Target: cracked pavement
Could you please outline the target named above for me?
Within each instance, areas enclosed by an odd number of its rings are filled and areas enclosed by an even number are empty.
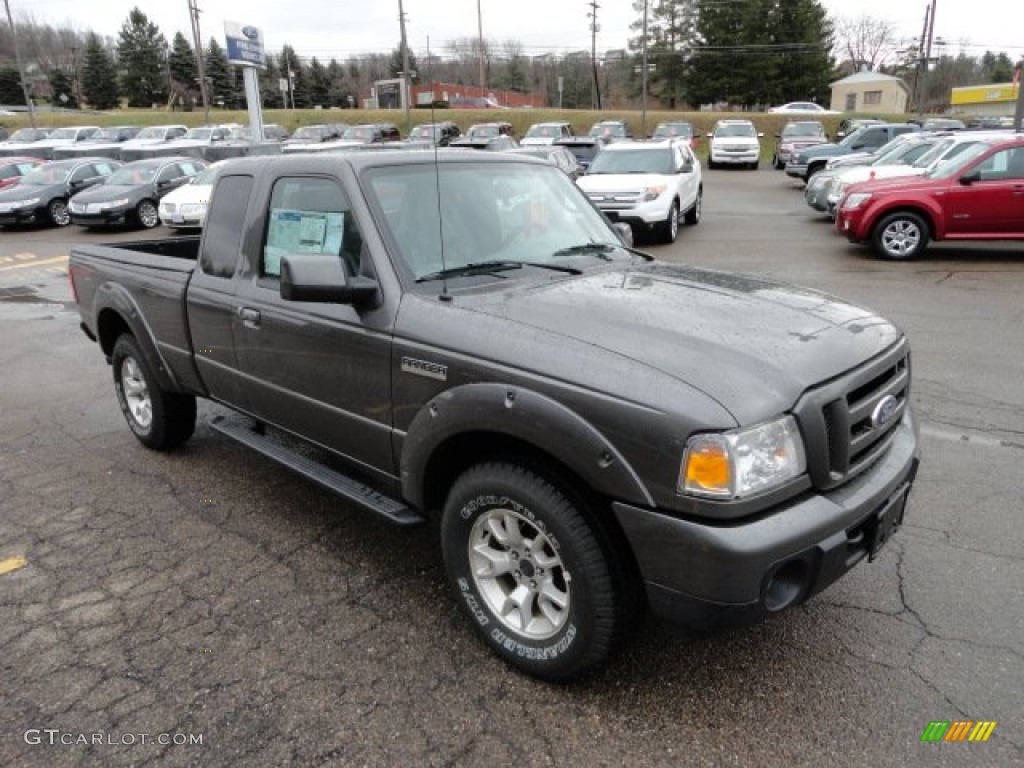
[[[1024,764],[1024,370],[1023,260],[1010,249],[949,249],[912,264],[882,264],[836,238],[809,214],[797,189],[777,173],[708,172],[704,222],[671,246],[654,248],[660,257],[790,279],[864,303],[899,321],[910,334],[924,458],[904,525],[874,564],[863,563],[824,593],[774,621],[749,629],[699,639],[648,621],[611,667],[584,683],[558,688],[521,677],[492,657],[475,637],[444,582],[436,530],[400,530],[352,508],[208,429],[204,421],[219,408],[203,403],[196,435],[181,451],[163,456],[143,449],[128,432],[114,399],[110,371],[96,347],[79,332],[63,281],[36,283],[37,303],[0,301],[0,539],[0,560],[23,555],[28,564],[0,576],[0,760],[18,766],[425,765],[750,766],[754,765],[1013,766]],[[920,735],[930,720],[998,720],[989,742],[921,744]],[[100,744],[27,743],[29,729],[105,738]],[[27,233],[59,254],[75,233]],[[158,734],[202,736],[202,744],[155,744]],[[19,233],[1,232],[0,253],[17,251]]]

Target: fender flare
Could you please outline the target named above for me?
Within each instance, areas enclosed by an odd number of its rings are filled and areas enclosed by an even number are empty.
[[[112,348],[116,338],[104,339],[100,327],[100,317],[106,311],[113,311],[128,327],[146,358],[147,363],[157,378],[161,389],[171,392],[180,392],[184,390],[174,376],[159,350],[153,332],[133,297],[125,287],[108,281],[98,288],[93,304],[93,315],[96,319],[96,336],[109,362]]]
[[[483,432],[504,435],[531,445],[564,463],[595,491],[624,502],[654,507],[654,500],[643,482],[625,458],[603,434],[576,412],[548,396],[514,385],[494,383],[476,383],[458,386],[439,394],[423,406],[411,423],[403,443],[400,461],[403,496],[419,508],[424,504],[427,468],[436,451],[448,440],[462,434]]]

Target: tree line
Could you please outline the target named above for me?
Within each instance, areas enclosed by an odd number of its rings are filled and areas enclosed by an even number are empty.
[[[599,90],[605,106],[637,107],[642,91],[642,58],[646,47],[649,106],[669,109],[711,107],[754,108],[796,100],[811,100],[828,105],[830,82],[863,67],[902,77],[910,84],[918,74],[918,53],[912,41],[901,41],[889,23],[867,17],[833,20],[818,0],[633,0],[635,19],[626,49],[605,52],[595,68],[588,51],[527,57],[520,42],[462,38],[446,42],[440,51],[410,57],[413,81],[478,85],[481,57],[488,88],[539,95],[550,105],[571,108],[592,108]],[[81,101],[96,109],[162,106],[190,109],[201,103],[195,51],[189,39],[179,31],[169,40],[138,6],[128,14],[115,40],[40,23],[30,16],[21,18],[16,27],[27,61],[34,99],[47,98],[55,105],[75,108]],[[400,49],[340,60],[301,56],[287,43],[278,53],[268,53],[266,69],[259,74],[264,107],[291,107],[356,107],[375,80],[397,77],[403,67]],[[982,57],[939,54],[920,90],[923,107],[938,110],[947,103],[951,86],[1009,81],[1014,66],[1006,54],[985,53]],[[210,106],[236,109],[245,106],[241,72],[228,63],[223,46],[212,36],[202,49]],[[24,102],[9,29],[0,30],[0,63],[0,91],[0,103],[16,105]]]

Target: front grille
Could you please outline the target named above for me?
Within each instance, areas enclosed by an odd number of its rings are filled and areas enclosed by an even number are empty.
[[[911,380],[909,352],[905,341],[880,357],[830,383],[809,392],[801,399],[794,411],[807,444],[808,470],[815,488],[830,489],[843,484],[863,471],[882,455],[889,446],[908,406]]]

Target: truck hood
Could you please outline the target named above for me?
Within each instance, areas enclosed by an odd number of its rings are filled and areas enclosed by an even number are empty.
[[[638,267],[602,271],[576,278],[539,284],[533,283],[507,292],[464,294],[457,301],[462,308],[491,315],[590,346],[596,351],[588,356],[596,368],[602,365],[599,349],[656,370],[700,390],[727,409],[740,424],[749,424],[789,410],[804,391],[857,366],[899,341],[903,334],[895,325],[870,311],[818,292],[747,276],[655,263]],[[512,330],[493,345],[521,353],[523,340]],[[580,371],[580,384],[587,386],[589,372]]]
[[[949,180],[933,180],[920,174],[910,176],[902,176],[886,178],[877,178],[853,184],[847,190],[868,191],[875,193],[931,191],[949,184]]]
[[[836,144],[820,144],[799,150],[796,158],[803,162],[804,160],[845,155],[851,153],[846,147]]]

